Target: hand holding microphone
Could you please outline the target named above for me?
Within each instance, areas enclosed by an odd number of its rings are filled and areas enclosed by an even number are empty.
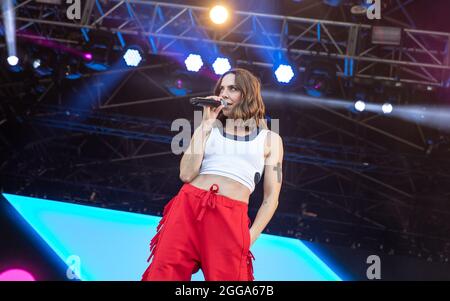
[[[227,105],[226,100],[223,99],[217,96],[207,96],[209,97],[205,97],[199,98],[200,97],[190,99],[191,104],[199,106],[203,106],[203,121],[209,123],[207,124],[211,124],[217,119],[218,115],[223,108]]]

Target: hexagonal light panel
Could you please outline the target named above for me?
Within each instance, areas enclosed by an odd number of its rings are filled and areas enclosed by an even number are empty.
[[[127,65],[127,66],[134,67],[138,66],[142,60],[142,57],[140,51],[136,49],[131,48],[127,50],[123,57]]]
[[[196,54],[190,54],[185,61],[185,64],[188,71],[194,72],[198,72],[201,68],[203,66],[203,62],[201,56]]]
[[[292,67],[289,65],[287,65],[281,64],[277,69],[275,72],[276,77],[279,83],[289,83],[294,76],[294,73]]]
[[[213,67],[215,74],[219,75],[223,75],[223,74],[231,69],[231,66],[229,60],[226,58],[224,58],[218,57],[213,64]]]

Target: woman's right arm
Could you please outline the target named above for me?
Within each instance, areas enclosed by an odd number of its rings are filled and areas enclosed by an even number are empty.
[[[180,173],[179,177],[183,182],[188,183],[195,179],[199,173],[203,158],[206,145],[207,138],[211,131],[214,123],[219,113],[222,109],[223,105],[218,106],[220,107],[214,108],[208,107],[204,107],[202,121],[199,127],[195,130],[193,134],[189,145],[182,157],[180,164]],[[219,99],[215,96],[210,98]]]

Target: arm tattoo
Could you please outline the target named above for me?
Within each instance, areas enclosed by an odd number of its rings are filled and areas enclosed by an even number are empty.
[[[278,183],[281,183],[281,179],[282,173],[281,174],[282,168],[282,166],[280,162],[278,162],[276,166],[277,167],[272,168],[275,170],[276,170],[277,174],[277,179]]]

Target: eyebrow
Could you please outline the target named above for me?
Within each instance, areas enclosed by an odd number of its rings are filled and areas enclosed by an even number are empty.
[[[228,85],[228,87],[233,87],[237,88],[237,86],[235,85]],[[221,85],[220,88],[223,88],[225,86]]]

